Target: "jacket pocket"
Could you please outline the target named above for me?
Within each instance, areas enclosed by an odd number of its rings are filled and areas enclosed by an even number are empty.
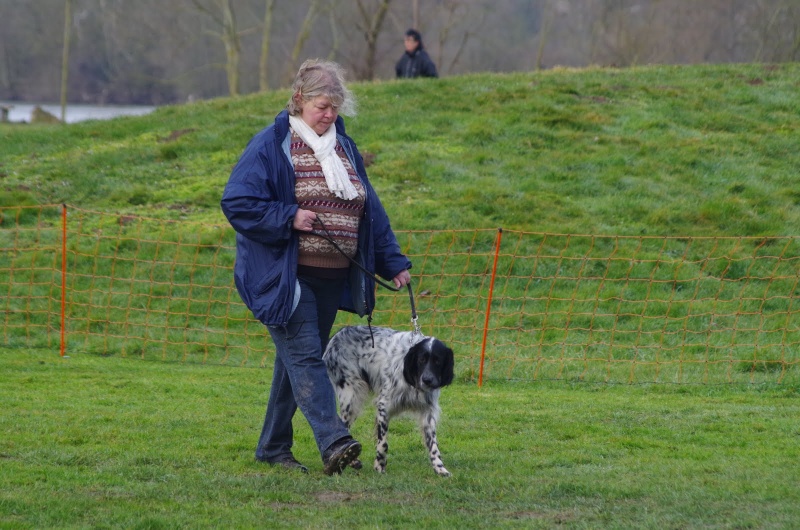
[[[261,296],[273,288],[279,283],[280,277],[280,273],[276,274],[270,272],[256,284],[254,288],[254,292],[257,296]]]
[[[353,310],[359,317],[363,317],[369,312],[366,297],[365,275],[361,269],[354,264],[351,263],[349,273],[350,296],[353,304]],[[360,254],[357,254],[353,260],[361,264]]]

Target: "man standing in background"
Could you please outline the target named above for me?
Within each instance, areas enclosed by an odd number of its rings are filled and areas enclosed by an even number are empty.
[[[405,52],[396,65],[396,74],[397,78],[438,77],[436,67],[424,48],[421,35],[416,29],[410,29],[405,32],[405,41],[404,39]]]

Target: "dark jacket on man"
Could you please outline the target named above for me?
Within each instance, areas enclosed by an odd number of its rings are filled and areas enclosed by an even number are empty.
[[[420,46],[413,53],[405,52],[396,65],[396,74],[397,78],[406,78],[427,77],[436,78],[438,75],[435,65],[425,50]]]

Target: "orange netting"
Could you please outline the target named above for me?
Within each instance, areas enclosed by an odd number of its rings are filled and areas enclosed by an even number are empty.
[[[800,237],[637,237],[552,234],[490,230],[397,231],[402,248],[413,261],[414,291],[422,332],[439,337],[456,350],[457,370],[466,379],[557,379],[612,382],[726,383],[798,380],[798,281],[800,277]],[[267,364],[273,347],[263,326],[250,315],[233,287],[234,233],[228,225],[163,220],[53,206],[0,208],[0,304],[3,346],[53,348],[63,345],[71,355],[79,352],[169,360],[240,364]],[[373,324],[411,330],[409,297],[379,289]],[[336,325],[365,322],[342,313]]]

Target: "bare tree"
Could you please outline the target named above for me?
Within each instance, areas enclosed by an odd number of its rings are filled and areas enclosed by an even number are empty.
[[[538,37],[538,44],[536,56],[535,67],[536,70],[542,70],[543,58],[546,44],[549,36],[549,32],[554,16],[554,8],[546,4],[542,7],[541,14],[542,12],[541,19],[542,20]]]
[[[229,92],[231,96],[235,96],[239,94],[239,66],[241,51],[241,46],[237,30],[235,17],[231,0],[218,0],[218,4],[222,11],[223,22],[222,27],[222,38],[226,51],[226,71],[229,84]]]
[[[594,13],[592,61],[619,66],[630,66],[640,63],[644,55],[646,60],[650,60],[654,51],[653,41],[656,32],[653,30],[655,7],[659,0],[652,0],[640,3],[627,0],[607,0],[598,6],[598,12]]]
[[[298,65],[298,61],[300,54],[311,35],[311,31],[315,20],[319,12],[320,4],[321,0],[311,0],[310,4],[305,16],[299,32],[297,34],[292,52],[286,66],[286,82],[290,84],[295,74],[295,69]]]
[[[328,7],[328,18],[331,35],[331,44],[330,51],[328,55],[328,60],[333,60],[338,54],[340,49],[341,43],[340,37],[341,33],[339,26],[336,19],[335,14],[339,6],[338,0],[330,0]]]
[[[363,69],[361,73],[361,77],[366,80],[373,80],[375,76],[377,51],[378,41],[388,12],[391,4],[391,0],[377,0],[377,2],[365,0],[357,0],[357,5],[359,18],[355,22],[356,28],[361,31],[367,45],[366,54]]]
[[[800,44],[800,13],[796,1],[790,0],[756,0],[751,3],[751,7],[756,14],[755,18],[758,22],[754,28],[755,49],[753,60],[757,62],[765,61],[770,62],[795,60]]]
[[[262,34],[261,52],[259,62],[259,91],[268,91],[268,60],[271,38],[272,40],[272,23],[275,0],[266,0]]]
[[[64,38],[62,54],[61,86],[60,93],[61,115],[61,121],[66,123],[66,113],[67,97],[69,52],[70,40],[72,2],[69,0],[65,0],[64,31]]]
[[[213,7],[206,6],[201,0],[191,0],[196,9],[208,16],[219,26],[220,32],[211,32],[222,41],[226,52],[226,58],[225,69],[228,81],[229,95],[234,96],[239,95],[239,66],[241,54],[241,44],[232,3],[232,0],[213,0]]]
[[[451,72],[458,63],[467,44],[472,34],[471,28],[479,27],[483,17],[470,16],[470,0],[442,0],[439,12],[439,20],[440,28],[438,34],[438,42],[439,48],[436,62],[439,66],[440,73]],[[458,41],[449,64],[445,65],[445,50],[450,47],[450,43],[455,37]],[[460,25],[468,20],[468,27]]]
[[[616,64],[622,67],[647,62],[677,63],[766,61],[779,62],[800,60],[800,0],[462,0],[285,0],[136,0],[0,0],[0,99],[58,102],[60,94],[81,102],[159,104],[260,90],[284,84],[304,55],[326,57],[345,64],[355,79],[393,78],[395,58],[402,53],[401,32],[412,26],[420,30],[440,72],[449,75],[478,71],[521,71],[560,65]],[[69,30],[70,44],[65,48],[65,31]],[[62,18],[68,4],[72,14]]]

